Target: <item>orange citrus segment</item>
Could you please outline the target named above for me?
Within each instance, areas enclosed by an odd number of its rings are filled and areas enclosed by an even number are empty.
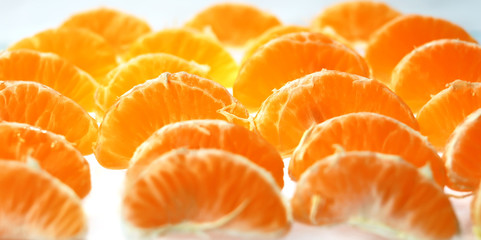
[[[281,24],[277,17],[253,6],[241,3],[235,3],[230,2],[226,3],[217,3],[205,9],[198,13],[190,20],[186,24],[186,26],[202,31],[206,29],[212,31],[221,42],[228,45],[237,46],[242,46],[249,40],[258,36],[270,28]]]
[[[117,63],[115,50],[100,36],[86,29],[74,28],[60,28],[58,29],[51,29],[43,31],[32,36],[19,41],[10,46],[8,50],[29,49],[44,52],[54,53],[63,58],[69,61],[88,73],[97,80],[98,83],[102,85],[105,84],[104,76],[111,70],[116,67]]]
[[[243,57],[242,63],[244,63],[259,49],[270,41],[287,34],[299,32],[310,32],[311,30],[306,27],[294,25],[280,25],[271,28],[267,30],[261,35],[256,38],[252,39],[246,46]]]
[[[130,48],[127,58],[132,58],[139,55],[149,53],[168,53],[180,57],[189,61],[194,61],[199,64],[209,66],[208,75],[215,81],[220,83],[226,87],[231,87],[236,77],[238,70],[237,64],[228,51],[221,46],[216,40],[207,35],[191,29],[182,28],[176,29],[165,29],[161,31],[147,34],[137,40]]]
[[[157,78],[138,85],[122,96],[107,112],[99,130],[99,137],[96,147],[95,154],[99,163],[105,167],[115,169],[127,168],[130,160],[136,148],[158,129],[167,124],[186,120],[199,119],[227,119],[222,113],[222,110],[240,118],[247,118],[248,114],[246,109],[235,100],[229,92],[218,83],[187,73],[166,73]]]
[[[167,125],[158,130],[153,134],[141,145],[137,149],[131,160],[127,173],[127,182],[131,182],[139,176],[149,165],[155,158],[173,149],[182,148],[194,149],[209,148],[220,149],[244,156],[248,159],[267,170],[274,178],[279,186],[283,188],[283,161],[277,150],[259,135],[240,126],[220,120],[190,120]]]
[[[136,85],[143,83],[148,80],[156,78],[161,74],[165,72],[169,72],[173,73],[182,71],[194,74],[203,77],[208,77],[207,75],[208,67],[200,65],[192,61],[188,61],[173,55],[164,53],[156,53],[152,54],[144,54],[134,58],[112,70],[107,76],[108,85],[99,89],[96,98],[102,111],[107,111],[109,107],[115,103],[120,96]]]
[[[427,136],[429,141],[440,151],[443,151],[446,143],[449,137],[456,127],[471,113],[481,107],[481,83],[475,83],[458,80],[450,84],[448,88],[433,96],[421,109],[418,114],[417,117],[420,127],[420,131],[423,135]]]
[[[77,13],[69,17],[66,21],[62,23],[61,27],[77,28],[81,28],[89,30],[101,36],[112,46],[119,52],[125,52],[133,42],[142,35],[149,33],[151,29],[147,22],[135,16],[113,9],[102,7]]]
[[[447,143],[443,157],[446,163],[446,167],[449,179],[452,184],[451,188],[460,191],[475,191],[479,186],[481,178],[481,164],[479,160],[481,153],[480,143],[481,133],[481,108],[472,113],[460,124],[456,128],[451,135]]]
[[[378,230],[381,234],[391,233],[388,238],[392,239],[401,236],[411,239],[450,239],[459,232],[457,218],[449,200],[441,188],[429,179],[425,178],[415,167],[396,156],[366,152],[348,152],[329,156],[319,161],[310,168],[300,179],[291,202],[295,219],[304,223],[316,225],[324,225],[348,222],[363,226],[372,231]]]
[[[97,87],[97,83],[92,77],[69,62],[51,53],[45,53],[29,50],[14,50],[8,51],[0,52],[0,80],[22,80],[39,82],[52,88],[64,95],[70,98],[76,102],[89,112],[93,112],[95,108],[94,99],[94,93]]]
[[[88,194],[91,188],[90,175],[90,170],[88,162],[83,158],[82,154],[61,136],[38,128],[33,127],[27,124],[6,122],[0,122],[0,146],[3,146],[0,150],[0,159],[10,159],[25,162],[31,157],[37,160],[41,168],[49,173],[73,189],[79,197],[83,198]]]
[[[244,157],[221,150],[213,149],[190,150],[183,149],[172,151],[158,157],[124,194],[122,206],[123,215],[127,223],[137,229],[143,236],[156,237],[174,232],[209,233],[221,232],[238,236],[278,237],[283,235],[289,230],[291,222],[290,213],[278,187],[270,174]]]
[[[396,119],[417,130],[418,124],[408,106],[382,83],[356,75],[330,70],[323,70],[290,82],[272,94],[264,103],[254,119],[255,128],[272,144],[278,149],[283,156],[289,156],[298,144],[303,134],[310,127],[333,117],[353,112],[376,112]]]
[[[0,85],[6,86],[0,92],[0,120],[15,122],[26,123],[54,133],[62,135],[78,149],[82,154],[87,155],[93,153],[92,146],[97,137],[97,123],[83,108],[72,100],[64,96],[52,89],[44,85],[34,82],[27,82],[23,81],[13,82],[12,81],[4,82],[0,81]]]
[[[364,59],[353,50],[320,33],[310,32],[299,32],[285,35],[273,40],[269,42],[261,48],[246,62],[242,66],[233,88],[234,96],[242,102],[249,110],[254,111],[258,109],[266,98],[271,94],[274,89],[278,89],[288,82],[314,72],[324,69],[337,70],[369,77],[369,69]]]
[[[359,113],[351,113],[332,118],[310,128],[304,135],[301,141],[292,156],[289,166],[289,173],[292,179],[297,179],[312,165],[316,162],[334,153],[341,148],[345,151],[370,151],[388,154],[398,155],[418,168],[425,168],[429,169],[430,174],[440,186],[445,186],[445,174],[444,163],[438,155],[437,152],[425,138],[418,132],[404,124],[392,118],[375,113],[361,112]]]
[[[42,171],[29,168],[26,164],[19,163],[14,161],[8,161],[0,160],[0,168],[2,172],[0,175],[0,239],[72,239],[83,238],[86,230],[87,220],[82,208],[81,202],[70,189],[49,175]]]
[[[423,105],[431,99],[431,96],[439,92],[445,88],[447,84],[455,80],[460,79],[472,82],[481,82],[481,51],[481,47],[477,44],[454,39],[445,39],[441,40],[436,40],[421,46],[405,56],[397,65],[392,74],[392,89],[409,105],[413,112],[417,112]]]
[[[389,6],[386,3],[360,0],[361,1],[351,1],[336,3],[322,10],[320,14],[316,16],[312,22],[312,27],[323,32],[332,32],[346,40],[353,45],[360,43],[365,44],[370,38],[373,33],[382,26],[389,21],[400,15],[400,13]]]
[[[458,39],[472,42],[476,42],[463,28],[448,21],[443,19],[426,16],[410,14],[412,15],[402,15],[388,22],[375,32],[368,43],[365,56],[367,61],[372,69],[372,73],[374,78],[387,84],[391,84],[391,73],[395,67],[403,57],[416,48],[428,42],[439,39]]]

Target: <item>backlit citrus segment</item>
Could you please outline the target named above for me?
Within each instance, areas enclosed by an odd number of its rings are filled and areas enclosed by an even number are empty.
[[[234,99],[230,93],[218,83],[183,72],[174,74],[166,73],[157,78],[136,86],[127,93],[121,96],[117,102],[107,112],[99,130],[99,136],[95,153],[97,159],[104,167],[116,169],[127,168],[130,160],[136,148],[158,129],[167,124],[186,120],[199,119],[226,119],[221,110],[240,118],[247,118],[248,114],[246,109]]]
[[[402,15],[390,21],[384,25],[374,33],[367,45],[365,57],[372,70],[373,77],[377,80],[381,81],[389,85],[391,82],[391,74],[394,68],[404,56],[416,48],[428,42],[439,39],[456,39],[473,42],[476,42],[462,27],[443,19],[428,16],[409,14],[411,15]]]
[[[370,151],[388,154],[398,155],[418,168],[426,168],[430,177],[434,176],[434,180],[441,186],[445,186],[445,174],[444,163],[438,155],[437,152],[425,138],[418,132],[404,124],[392,118],[375,113],[362,112],[358,113],[351,113],[332,118],[312,127],[307,130],[298,146],[291,157],[289,168],[289,173],[292,178],[296,180],[312,165],[316,162],[342,149],[341,151]]]
[[[120,96],[136,85],[143,83],[148,80],[156,78],[165,72],[169,72],[173,73],[182,71],[194,74],[203,77],[207,77],[207,73],[209,70],[209,66],[200,65],[192,61],[188,61],[173,55],[162,53],[154,53],[152,54],[144,54],[134,58],[112,70],[107,76],[108,85],[99,89],[96,96],[99,106],[104,112],[117,101]]]
[[[311,31],[309,28],[301,26],[295,25],[280,25],[271,28],[264,32],[263,34],[252,40],[246,45],[246,50],[245,48],[242,63],[246,62],[257,50],[270,41],[274,39],[291,33],[302,32],[307,32]]]
[[[52,89],[44,85],[34,82],[6,82],[10,84],[0,91],[0,120],[15,122],[26,123],[63,136],[85,155],[92,153],[92,146],[97,137],[97,123],[88,113],[72,100],[64,96]]]
[[[0,169],[2,169],[0,176],[0,238],[5,239],[71,239],[84,238],[87,224],[87,220],[80,201],[71,190],[48,174],[39,170],[32,169],[25,164],[20,163],[13,161],[8,161],[0,160]]]
[[[312,126],[336,116],[354,112],[376,112],[396,119],[417,130],[418,124],[408,106],[396,95],[380,82],[368,79],[357,75],[329,70],[324,70],[290,82],[274,93],[265,101],[254,119],[256,129],[285,156],[289,156],[298,144],[304,132]]]
[[[73,189],[79,197],[85,197],[91,189],[89,165],[80,152],[61,136],[26,124],[7,122],[0,122],[0,146],[3,146],[0,150],[0,159],[9,159],[26,162],[32,157],[37,160],[41,168],[49,173]]]
[[[0,52],[0,80],[17,80],[34,81],[49,86],[64,95],[70,98],[76,102],[89,112],[93,112],[95,108],[94,99],[94,93],[98,84],[90,75],[76,67],[76,66],[52,53],[45,53],[29,50],[14,50],[8,51]]]
[[[400,15],[400,13],[386,4],[381,2],[367,1],[361,0],[363,1],[348,1],[334,4],[322,10],[322,11],[319,15],[315,17],[312,23],[312,27],[324,32],[331,32],[342,37],[343,38],[353,45],[367,43],[373,33],[387,22]]]
[[[431,100],[427,102],[419,112],[417,117],[420,127],[420,131],[423,135],[427,136],[429,141],[440,151],[443,151],[449,137],[456,127],[471,113],[481,107],[481,83],[475,83],[458,80],[450,84],[447,89],[444,90],[433,96]]]
[[[459,40],[451,39],[445,39],[441,40],[436,40],[421,46],[407,55],[401,60],[393,71],[392,78],[392,88],[410,107],[415,113],[427,102],[431,99],[431,96],[446,88],[446,84],[458,79],[473,82],[481,82],[481,46],[477,44]]]
[[[117,65],[116,54],[115,50],[100,36],[86,29],[74,28],[60,28],[58,29],[51,29],[43,31],[32,36],[19,41],[10,46],[8,50],[29,49],[44,52],[49,52],[54,53],[63,58],[69,61],[88,73],[97,80],[100,85],[106,84],[104,78],[107,73]]]
[[[194,61],[199,64],[206,65],[210,67],[208,74],[213,80],[220,83],[226,87],[231,87],[239,70],[237,64],[228,51],[221,46],[219,42],[209,36],[191,29],[183,28],[177,29],[165,29],[158,32],[147,34],[139,38],[131,47],[127,56],[129,59],[136,56],[147,53],[168,53],[180,57],[189,61]]]
[[[297,185],[296,190],[291,202],[295,219],[301,222],[316,225],[326,225],[347,222],[362,226],[371,231],[386,235],[390,240],[401,236],[411,239],[450,239],[459,233],[458,222],[454,211],[448,198],[440,187],[430,180],[424,177],[416,168],[399,157],[391,155],[378,154],[370,152],[349,152],[330,156],[317,162],[302,176]]]
[[[218,3],[207,8],[198,13],[190,20],[186,24],[186,26],[202,31],[206,29],[212,31],[221,42],[228,45],[237,46],[243,46],[247,41],[260,35],[267,30],[282,23],[273,15],[253,6],[245,4],[228,2],[229,3]]]
[[[472,113],[460,124],[459,124],[451,135],[446,146],[443,157],[446,162],[446,166],[449,179],[453,184],[450,187],[456,190],[463,191],[475,191],[479,186],[481,178],[481,163],[479,160],[481,153],[480,141],[481,135],[481,110],[479,109]]]
[[[93,9],[86,11],[80,12],[69,17],[66,21],[62,23],[61,27],[78,28],[86,29],[95,33],[101,36],[120,53],[126,51],[129,47],[131,43],[141,36],[150,32],[152,30],[147,22],[135,16],[113,9],[102,7],[100,8]]]
[[[179,232],[198,234],[203,233],[208,235],[218,233],[237,236],[273,237],[279,237],[283,235],[289,230],[291,222],[290,213],[278,187],[270,174],[242,156],[216,149],[188,150],[174,150],[157,158],[124,194],[122,206],[124,218],[128,224],[136,229],[139,234],[153,238],[163,235]]]
[[[238,99],[251,111],[257,110],[265,99],[271,94],[274,89],[278,89],[288,82],[314,72],[324,69],[336,70],[356,74],[363,76],[369,76],[369,69],[364,59],[353,50],[320,33],[310,32],[300,32],[298,33],[293,33],[282,36],[269,42],[261,48],[243,64],[233,88],[234,96]]]
[[[221,149],[227,151],[244,156],[248,159],[267,170],[274,178],[281,189],[283,185],[283,161],[277,150],[259,135],[240,126],[220,120],[190,120],[167,125],[157,131],[153,134],[141,145],[137,149],[131,161],[130,167],[127,172],[127,181],[131,182],[144,171],[155,158],[173,149],[182,148],[194,149],[209,148]]]

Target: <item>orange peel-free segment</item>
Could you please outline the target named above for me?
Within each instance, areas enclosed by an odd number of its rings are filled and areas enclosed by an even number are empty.
[[[62,95],[56,91],[44,85],[35,82],[19,81],[14,82],[10,81],[0,81],[0,85],[4,86],[0,92],[0,120],[12,122],[26,123],[63,136],[85,155],[91,154],[93,151],[92,147],[97,138],[97,123],[83,108],[72,100]]]
[[[411,15],[402,15],[390,21],[384,25],[374,33],[367,45],[365,57],[372,70],[373,77],[377,80],[381,81],[389,85],[391,82],[391,75],[393,70],[402,58],[417,47],[434,40],[443,39],[457,39],[472,42],[476,42],[463,28],[446,20],[428,16],[409,14]]]
[[[155,53],[151,54],[144,54],[131,59],[125,63],[120,65],[107,74],[108,85],[104,87],[99,88],[96,97],[97,102],[101,110],[105,112],[117,101],[120,96],[135,86],[148,80],[156,78],[164,72],[176,73],[177,72],[186,72],[208,78],[208,67],[203,65],[198,64],[193,61],[188,61],[173,55],[165,53]]]
[[[107,112],[101,124],[95,152],[96,157],[100,164],[107,168],[118,169],[128,168],[130,160],[136,148],[157,130],[167,124],[186,120],[199,119],[219,119],[226,120],[232,118],[248,118],[247,110],[233,98],[228,91],[216,82],[190,74],[181,72],[172,74],[164,73],[158,78],[136,86],[127,93],[121,96],[117,102]]]
[[[287,34],[299,32],[309,32],[312,30],[304,26],[290,25],[280,25],[271,28],[266,31],[261,35],[256,38],[251,40],[246,46],[244,53],[243,58],[241,62],[243,63],[247,61],[255,52],[270,41]]]
[[[279,188],[270,174],[244,157],[218,149],[208,149],[192,150],[183,149],[172,151],[158,157],[124,194],[122,204],[122,214],[129,227],[135,228],[131,234],[139,233],[143,236],[156,237],[178,232],[198,234],[202,233],[215,235],[254,236],[265,238],[270,237],[275,238],[286,234],[290,227],[292,219],[286,202],[283,198]],[[217,239],[225,239],[223,236]]]
[[[417,114],[417,119],[420,126],[420,131],[423,135],[427,136],[429,141],[440,151],[443,151],[450,135],[461,122],[471,113],[481,107],[481,83],[475,82],[468,82],[460,80],[457,80],[449,84],[448,88],[445,89],[432,97]]]
[[[324,69],[336,70],[356,74],[363,76],[369,76],[369,69],[363,58],[353,50],[320,33],[310,32],[299,32],[285,35],[273,40],[269,42],[257,51],[242,66],[233,88],[233,94],[238,99],[251,111],[256,111],[261,105],[264,100],[276,89],[278,89],[288,82],[314,72]]]
[[[190,20],[186,24],[186,26],[202,31],[207,29],[212,31],[221,42],[227,45],[238,46],[242,46],[250,40],[260,35],[267,30],[281,24],[279,20],[273,15],[254,6],[241,3],[231,3],[218,3],[209,7],[198,13]]]
[[[62,23],[61,27],[78,28],[86,29],[95,33],[101,36],[112,46],[119,52],[123,52],[127,50],[131,44],[138,38],[143,35],[152,31],[148,23],[137,17],[114,9],[103,7],[77,13],[71,16]]]
[[[85,237],[87,222],[86,216],[82,209],[81,202],[70,189],[43,171],[32,169],[25,164],[14,161],[10,161],[0,160],[0,168],[2,172],[0,175],[0,239],[76,239]]]
[[[79,197],[83,198],[90,192],[91,186],[89,165],[80,152],[75,148],[62,136],[22,123],[4,122],[0,122],[0,146],[3,146],[0,150],[0,159],[10,159],[22,162],[28,162],[30,158],[35,158],[41,168],[64,183],[75,191]]]
[[[481,82],[481,46],[477,44],[469,42],[453,39],[442,39],[433,41],[421,46],[405,56],[397,65],[392,74],[392,89],[409,105],[413,112],[417,112],[423,105],[431,99],[431,96],[446,88],[446,84],[450,83],[458,79],[471,82]]]
[[[352,44],[363,43],[367,43],[373,33],[387,22],[401,15],[400,13],[385,3],[370,1],[348,1],[346,2],[336,3],[322,10],[320,14],[315,17],[311,24],[313,28],[325,32],[331,32],[340,36]]]
[[[370,152],[348,152],[332,155],[319,161],[315,164],[302,176],[297,185],[291,204],[295,220],[312,225],[328,225],[347,222],[362,226],[366,229],[373,231],[379,230],[379,234],[386,234],[391,239],[401,236],[411,239],[450,239],[459,232],[458,223],[454,210],[447,196],[443,193],[443,189],[424,176],[412,165],[397,156],[381,154]]]
[[[446,145],[443,157],[446,163],[447,175],[452,184],[450,188],[460,191],[475,191],[480,184],[481,176],[481,162],[479,161],[481,154],[481,109],[478,109],[466,117],[464,121],[458,125],[451,135]]]
[[[27,49],[36,50],[36,51],[53,53],[69,61],[88,73],[101,85],[105,84],[104,77],[109,71],[117,66],[117,58],[115,50],[100,36],[88,30],[79,28],[60,28],[58,29],[49,29],[38,33],[30,37],[25,38],[11,45],[7,50]]]
[[[204,65],[209,67],[208,74],[210,78],[226,87],[232,87],[238,72],[238,65],[229,53],[218,41],[207,35],[192,29],[184,28],[178,28],[174,29],[166,29],[148,34],[141,37],[135,42],[131,46],[126,58],[129,59],[142,54],[151,53],[168,53],[180,57],[189,61],[194,61],[199,64]]]
[[[375,113],[363,112],[358,113],[350,113],[332,118],[312,127],[307,130],[298,146],[291,157],[289,168],[289,173],[292,178],[297,180],[309,167],[324,158],[333,154],[340,149],[343,151],[370,151],[388,154],[398,155],[416,167],[428,170],[429,174],[440,186],[444,186],[446,182],[446,173],[444,167],[444,163],[437,153],[436,149],[419,132],[400,122],[392,118]]]
[[[52,53],[44,53],[25,49],[0,52],[0,80],[14,80],[35,81],[50,87],[73,100],[83,107],[86,111],[93,112],[95,108],[94,98],[94,94],[98,85],[96,81],[91,76],[68,61]]]
[[[143,172],[155,158],[173,149],[182,148],[194,149],[205,148],[213,148],[227,151],[244,156],[251,161],[267,170],[274,178],[277,184],[282,188],[284,184],[283,181],[283,169],[284,165],[281,157],[275,148],[258,134],[238,125],[233,124],[222,120],[188,120],[167,125],[153,133],[143,144],[138,147],[131,160],[130,166],[127,171],[127,182],[131,182]]]
[[[380,82],[365,78],[357,75],[331,70],[323,70],[290,82],[272,94],[263,104],[253,120],[256,128],[270,143],[274,145],[283,156],[289,156],[300,141],[304,132],[314,125],[322,122],[333,117],[353,112],[376,112],[396,119],[417,130],[418,124],[410,109],[401,99]]]

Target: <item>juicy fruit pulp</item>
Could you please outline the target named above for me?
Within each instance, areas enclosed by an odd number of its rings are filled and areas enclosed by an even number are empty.
[[[290,229],[291,217],[280,191],[271,175],[242,156],[215,149],[187,150],[174,150],[157,158],[150,166],[126,191],[123,198],[123,215],[128,224],[144,230],[144,234],[152,237],[178,231],[183,232],[224,232],[247,236],[282,236]]]

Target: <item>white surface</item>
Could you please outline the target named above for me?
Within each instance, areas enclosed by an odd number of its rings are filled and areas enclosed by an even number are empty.
[[[99,1],[95,0],[73,1],[47,0],[38,1],[32,0],[0,0],[0,49],[5,48],[9,44],[48,28],[53,28],[57,26],[72,13],[98,6],[107,6],[116,8],[142,17],[150,23],[154,30],[158,30],[167,27],[179,26],[194,14],[211,3],[218,2],[213,0],[205,1],[124,1],[107,0]],[[92,192],[84,199],[84,206],[89,219],[89,226],[88,239],[123,239],[123,235],[120,222],[120,201],[125,171],[104,169],[96,161],[93,156],[88,156],[92,174]],[[478,12],[481,8],[481,1],[475,0],[454,1],[450,0],[432,0],[420,1],[416,0],[402,1],[386,1],[400,11],[406,13],[421,13],[446,18],[464,27],[478,37],[481,30],[481,16]],[[250,2],[276,15],[286,24],[308,24],[311,18],[321,11],[322,7],[337,1],[331,0],[304,0],[290,1],[251,0],[243,2]],[[346,225],[318,228],[295,224],[289,234],[283,239],[288,240],[329,239],[383,239],[376,236]],[[469,204],[470,198],[453,200],[463,231],[465,235],[459,239],[472,239],[469,218]],[[286,185],[282,192],[288,197],[292,195],[295,186],[285,174]]]

